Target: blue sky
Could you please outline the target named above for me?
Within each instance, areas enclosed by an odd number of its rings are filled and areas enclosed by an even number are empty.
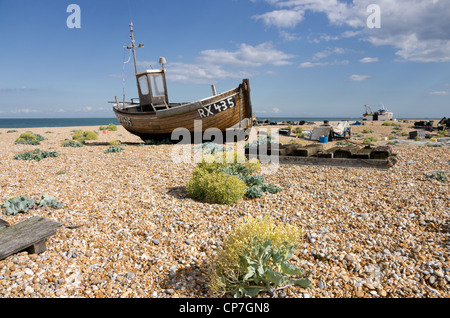
[[[130,52],[122,47],[129,44],[129,22],[133,21],[137,43],[144,43],[146,47],[137,49],[138,69],[157,68],[160,55],[166,58],[169,98],[171,102],[188,102],[211,96],[211,83],[220,92],[236,87],[243,78],[249,78],[254,111],[258,117],[361,117],[366,103],[376,108],[383,103],[398,118],[441,118],[450,115],[450,1],[446,0],[169,0],[162,1],[126,0],[119,1],[0,0],[0,118],[115,117],[109,103],[117,95],[120,99],[123,91],[122,70]],[[125,67],[125,98],[137,97],[133,65],[129,62]],[[80,7],[80,28],[68,28],[67,19],[72,13],[66,10],[71,3]],[[372,4],[376,4],[379,11],[367,11]],[[367,21],[380,23],[379,27],[374,27]]]

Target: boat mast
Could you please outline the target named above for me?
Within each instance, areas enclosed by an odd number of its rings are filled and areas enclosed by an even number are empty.
[[[139,81],[137,75],[138,72],[137,67],[136,56],[136,52],[135,48],[136,48],[134,37],[133,24],[132,21],[129,25],[130,29],[131,47],[129,46],[125,47],[128,49],[132,49],[134,64],[137,87],[139,87]],[[140,49],[140,47],[144,47],[144,44],[140,43],[138,46]],[[141,111],[142,109],[142,104],[141,106]]]
[[[137,65],[136,60],[135,43],[133,31],[133,23],[130,23],[129,26],[130,26],[130,30],[131,44],[132,45],[131,48],[133,53],[134,63],[135,71],[136,76],[137,74]],[[139,47],[143,47],[143,44],[140,44]],[[130,47],[126,47],[129,48],[130,48]]]

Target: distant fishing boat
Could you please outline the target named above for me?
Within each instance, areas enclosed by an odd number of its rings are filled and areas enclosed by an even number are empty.
[[[194,134],[194,123],[198,128],[201,121],[201,131],[203,132],[209,128],[216,128],[223,132],[229,129],[245,130],[252,127],[253,123],[252,108],[250,96],[249,79],[244,79],[239,86],[223,93],[216,94],[214,85],[212,85],[213,95],[204,99],[192,102],[180,103],[169,103],[164,65],[166,62],[164,57],[160,58],[161,69],[146,70],[138,72],[136,62],[135,42],[133,32],[133,24],[130,25],[131,46],[125,47],[132,50],[139,97],[139,102],[132,98],[130,102],[121,101],[115,96],[113,110],[120,124],[129,132],[139,137],[143,140],[170,138],[173,131],[178,128],[185,128]],[[143,47],[142,43],[137,47]]]
[[[393,113],[385,108],[382,104],[381,108],[374,112],[371,109],[369,105],[365,105],[365,112],[363,115],[363,120],[370,121],[385,121],[392,120],[393,118]]]

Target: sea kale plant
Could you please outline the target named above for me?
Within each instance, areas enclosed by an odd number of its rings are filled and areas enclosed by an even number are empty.
[[[261,197],[263,192],[276,193],[281,191],[281,188],[273,184],[265,184],[264,179],[261,175],[254,174],[261,168],[258,159],[247,160],[244,154],[232,151],[223,151],[217,153],[204,156],[201,163],[198,164],[193,173],[192,177],[189,181],[186,187],[187,192],[190,197],[197,200],[203,200],[210,203],[227,204],[235,204],[245,196],[250,199],[254,198]]]
[[[52,195],[43,194],[36,200],[23,195],[9,199],[4,202],[0,205],[0,209],[4,209],[3,214],[8,215],[15,215],[19,213],[24,213],[31,209],[35,207],[39,208],[44,207],[61,208],[62,204],[57,201]]]
[[[252,218],[243,220],[237,224],[215,258],[212,268],[209,285],[211,293],[216,296],[230,294],[236,297],[254,297],[261,293],[269,293],[272,297],[276,297],[279,290],[292,286],[299,286],[303,288],[309,288],[313,286],[309,278],[303,277],[305,271],[289,262],[301,242],[303,230],[296,226],[285,223],[275,226],[275,221],[270,217],[256,219]]]
[[[44,139],[41,135],[32,133],[33,132],[27,132],[22,134],[21,134],[19,138],[16,139],[15,144],[20,144],[35,145],[39,145],[41,140],[42,142],[45,138]]]
[[[45,158],[56,157],[60,156],[60,154],[54,151],[41,151],[40,149],[36,149],[32,152],[27,152],[14,155],[14,159],[19,160],[25,160],[29,161],[30,160],[34,160],[39,161]]]
[[[62,143],[62,147],[83,147],[83,143],[81,141],[75,140],[66,140],[68,141],[63,141]]]
[[[104,153],[118,153],[123,151],[124,149],[122,147],[116,146],[110,146],[109,148],[104,151]]]
[[[35,200],[31,198],[29,198],[23,195],[20,195],[22,196],[12,198],[4,202],[0,205],[0,208],[4,209],[4,210],[3,214],[8,215],[15,215],[21,212],[24,213],[26,212],[35,205]]]

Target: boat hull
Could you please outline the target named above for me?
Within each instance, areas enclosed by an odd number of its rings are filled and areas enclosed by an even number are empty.
[[[167,109],[154,112],[143,112],[139,111],[139,106],[126,109],[121,109],[117,105],[113,107],[116,116],[121,125],[129,132],[139,137],[144,140],[155,139],[153,140],[171,138],[176,129],[185,128],[192,136],[196,132],[200,132],[204,133],[207,129],[214,128],[219,130],[223,133],[230,129],[238,129],[245,130],[252,127],[252,107],[250,97],[250,89],[248,80],[244,79],[242,83],[235,89],[202,100],[173,107]]]

